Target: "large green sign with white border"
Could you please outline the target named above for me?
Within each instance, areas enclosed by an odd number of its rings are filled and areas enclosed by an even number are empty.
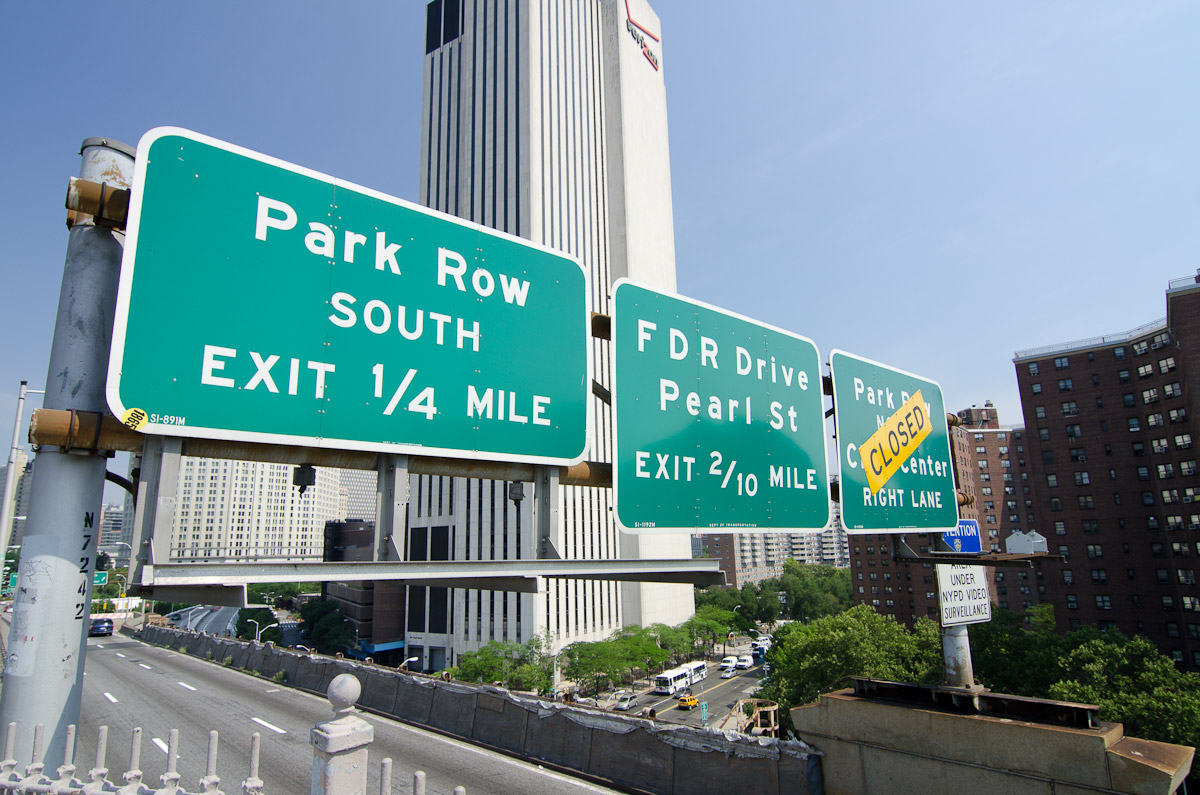
[[[615,515],[620,526],[630,532],[707,531],[782,531],[825,528],[830,518],[829,481],[826,460],[820,357],[812,340],[691,300],[657,292],[623,280],[614,286],[613,307],[615,452],[614,457]]]
[[[914,531],[952,531],[958,526],[958,509],[948,427],[941,388],[936,382],[835,349],[830,356],[840,473],[840,493],[843,526],[848,534]]]
[[[143,433],[542,463],[575,463],[586,453],[590,346],[586,272],[568,255],[189,131],[161,127],[146,134],[139,144],[109,372],[108,405],[120,420]]]

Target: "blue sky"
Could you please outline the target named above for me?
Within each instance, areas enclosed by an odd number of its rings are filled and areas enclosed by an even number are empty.
[[[1020,423],[1013,351],[1130,329],[1165,315],[1165,283],[1200,268],[1200,104],[1196,100],[1200,4],[1170,0],[1047,2],[766,2],[753,5],[657,0],[669,113],[679,292],[813,338],[824,356],[834,346],[939,380],[950,410],[994,400],[1005,423]],[[178,125],[404,198],[416,200],[424,3],[127,3],[107,13],[53,3],[9,4],[0,40],[5,190],[0,220],[7,334],[0,366],[0,432],[8,443],[19,380],[43,387],[66,242],[62,199],[83,137],[107,136],[133,144],[152,126]]]

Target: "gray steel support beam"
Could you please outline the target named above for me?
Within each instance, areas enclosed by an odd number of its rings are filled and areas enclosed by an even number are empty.
[[[557,467],[539,466],[534,469],[534,487],[536,494],[535,518],[538,535],[537,557],[543,560],[560,560],[561,556],[554,543],[554,534],[559,528],[558,506],[559,502],[559,471]]]
[[[650,581],[686,582],[702,584],[719,584],[723,581],[718,560],[693,559],[571,560],[525,560],[386,562],[270,562],[176,563],[147,567],[146,573],[154,578],[150,582],[143,578],[143,585],[154,587],[209,585],[215,583],[230,585],[275,582],[302,582],[398,580],[425,585],[444,585],[447,581],[484,580],[494,583],[520,578],[552,577]]]
[[[129,581],[131,592],[142,594],[138,586],[152,579],[154,566],[169,562],[173,522],[178,502],[178,488],[181,459],[181,440],[176,437],[148,436],[143,452],[138,492],[135,505],[135,522]]]
[[[30,762],[35,725],[45,725],[45,759],[62,759],[66,748],[68,726],[79,722],[89,612],[107,458],[101,453],[44,447],[39,451],[28,514],[0,703],[0,725],[16,724],[16,758],[19,764]],[[46,381],[44,405],[49,409],[106,413],[105,387],[124,236],[114,230],[93,224],[90,218],[77,216],[70,230]],[[122,144],[101,139],[84,140],[80,177],[127,188],[132,177],[133,150]]]
[[[408,455],[381,455],[378,471],[377,506],[375,528],[374,561],[396,561],[406,556],[407,544],[407,512],[410,493],[409,462]]]

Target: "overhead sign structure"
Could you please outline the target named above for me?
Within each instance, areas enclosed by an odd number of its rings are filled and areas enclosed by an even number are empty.
[[[843,526],[848,534],[914,531],[956,531],[959,516],[948,428],[941,389],[937,383],[836,349],[830,356],[841,480],[840,487]]]
[[[783,531],[825,528],[831,518],[819,352],[811,340],[680,296],[663,294],[621,279],[614,287],[613,304],[615,458],[614,462],[615,516],[621,528],[634,533],[693,531]]]
[[[145,433],[349,449],[448,455],[465,458],[567,464],[582,460],[587,444],[590,339],[586,273],[576,260],[559,252],[195,133],[171,127],[149,131],[139,144],[107,386],[109,409],[126,424]]]
[[[984,566],[949,564],[936,564],[938,581],[941,625],[946,626],[986,622],[991,620],[991,602]]]
[[[970,519],[960,519],[956,529],[942,533],[943,540],[950,548],[950,552],[966,554],[980,554],[982,550],[982,544],[978,522]]]

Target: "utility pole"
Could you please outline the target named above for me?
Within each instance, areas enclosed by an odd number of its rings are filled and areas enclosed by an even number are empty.
[[[30,390],[27,386],[27,381],[21,380],[16,416],[14,423],[12,444],[10,448],[3,495],[3,504],[0,508],[0,554],[6,555],[10,543],[14,520],[14,492],[17,478],[16,465],[17,454],[20,447],[20,432],[25,398],[27,394],[43,394],[43,390]]]
[[[79,722],[89,611],[107,459],[103,451],[82,451],[46,445],[39,452],[26,522],[21,564],[0,700],[0,725],[17,725],[15,757],[22,763],[30,762],[35,725],[45,725],[45,759],[59,759],[65,751],[68,725]],[[77,213],[69,218],[70,230],[44,397],[45,408],[106,414],[105,383],[125,234],[99,224],[90,216]],[[134,149],[109,139],[89,138],[82,143],[80,177],[115,188],[128,188],[132,182]]]

